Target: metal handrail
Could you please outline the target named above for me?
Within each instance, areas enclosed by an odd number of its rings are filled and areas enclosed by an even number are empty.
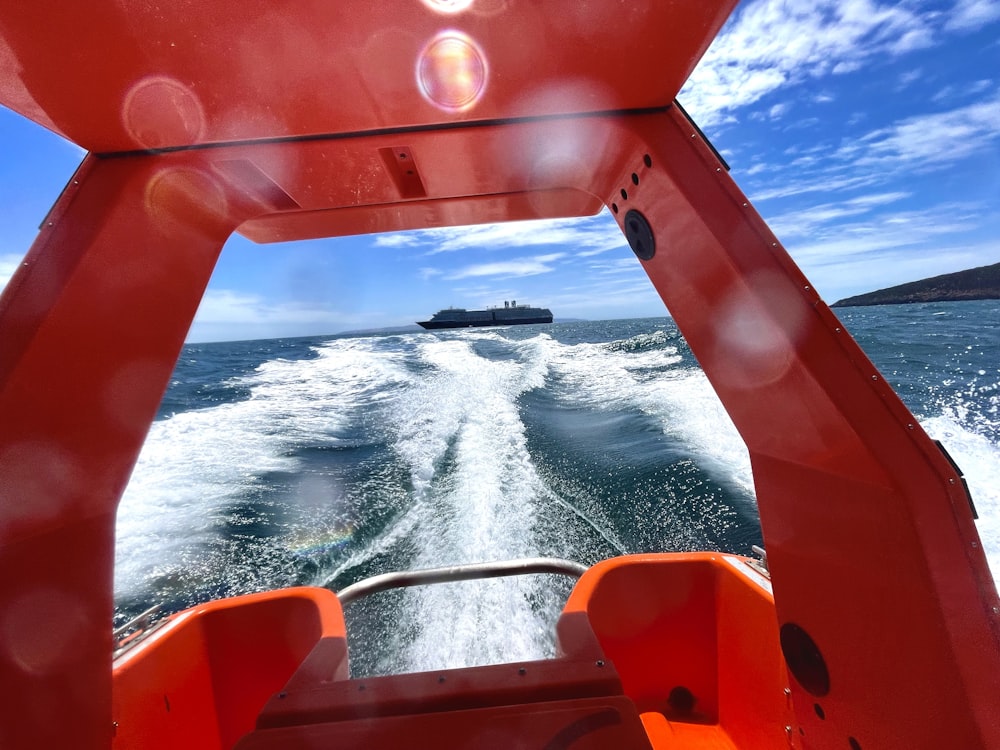
[[[585,565],[572,561],[558,558],[524,558],[519,559],[408,571],[394,572],[369,577],[346,587],[337,593],[338,600],[343,605],[386,590],[431,584],[532,574],[555,574],[578,578],[588,569]],[[169,620],[165,619],[154,622],[164,605],[158,604],[145,611],[124,625],[113,631],[113,655],[116,659],[124,652],[137,644]]]
[[[166,619],[156,620],[163,607],[162,603],[151,607],[119,628],[113,630],[112,637],[113,641],[112,656],[116,659],[143,640],[156,630],[166,623]]]
[[[525,558],[520,559],[388,573],[374,576],[354,583],[337,592],[337,597],[342,605],[386,590],[439,583],[543,573],[558,574],[579,579],[588,567],[577,562],[556,558]]]
[[[154,605],[120,627],[113,630],[112,637],[116,642],[120,640],[131,631],[145,629],[150,625],[153,619],[161,611],[163,603]]]

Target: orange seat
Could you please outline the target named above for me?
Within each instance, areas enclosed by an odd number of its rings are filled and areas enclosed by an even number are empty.
[[[114,662],[113,694],[114,747],[165,750],[184,746],[197,737],[197,746],[206,750],[229,750],[237,739],[253,728],[256,717],[269,696],[286,684],[311,654],[338,641],[346,643],[342,608],[332,591],[315,587],[299,587],[231,598],[198,605],[175,615],[140,639]],[[345,645],[339,675],[347,672]]]
[[[338,638],[321,639],[281,691],[271,697],[257,718],[257,729],[237,743],[238,750],[265,748],[381,746],[440,747],[520,746],[649,748],[638,712],[624,693],[617,670],[604,656],[587,618],[575,613],[564,615],[559,624],[559,657],[552,659],[346,680],[346,648]]]
[[[652,744],[657,748],[764,749],[788,749],[788,734],[781,729],[796,722],[778,636],[778,623],[768,580],[737,557],[718,553],[672,553],[622,556],[597,563],[582,576],[567,601],[560,623],[573,616],[587,621],[607,658],[617,665],[626,695],[635,703]]]

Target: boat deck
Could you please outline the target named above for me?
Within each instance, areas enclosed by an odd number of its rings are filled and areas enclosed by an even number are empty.
[[[203,747],[261,750],[273,748],[359,747],[690,748],[786,748],[789,740],[782,728],[793,721],[768,581],[741,558],[711,553],[619,557],[594,566],[579,580],[557,623],[558,655],[553,659],[351,679],[343,611],[336,594],[324,589],[300,588],[209,603],[175,616],[119,659],[115,671],[115,746],[155,749],[177,747],[194,727],[219,741]]]

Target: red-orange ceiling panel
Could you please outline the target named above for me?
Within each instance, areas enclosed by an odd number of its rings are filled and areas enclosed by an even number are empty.
[[[0,4],[0,102],[98,153],[180,147],[195,144],[332,134],[542,115],[658,107],[670,103],[735,4],[735,0],[540,3],[536,0],[396,0],[370,3],[323,0],[249,3],[232,0],[93,0],[62,3],[57,14],[44,0]]]
[[[505,195],[460,197],[447,199],[413,201],[395,204],[389,211],[386,206],[359,206],[322,210],[276,213],[247,221],[236,231],[254,242],[267,243],[362,234],[370,234],[431,227],[462,226],[503,221],[574,217],[596,214],[603,205],[600,199],[582,192],[571,190],[553,190]]]

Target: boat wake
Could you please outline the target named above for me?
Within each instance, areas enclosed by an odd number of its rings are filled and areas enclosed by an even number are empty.
[[[173,610],[204,599],[296,584],[319,584],[336,589],[380,572],[537,556],[567,557],[588,564],[615,554],[665,550],[723,549],[746,553],[760,539],[749,459],[743,442],[677,332],[630,323],[636,332],[603,340],[557,340],[549,333],[487,329],[312,341],[297,359],[273,358],[238,375],[219,369],[219,381],[238,381],[229,403],[198,404],[154,424],[119,510],[115,591],[120,620],[164,599]],[[349,628],[370,648],[351,667],[359,674],[412,671],[544,657],[553,653],[552,627],[570,582],[545,575],[417,588],[384,594],[348,606]],[[931,435],[941,440],[964,470],[981,517],[978,525],[994,571],[1000,569],[1000,459],[994,424],[960,400],[922,420]]]
[[[922,420],[921,424],[932,438],[940,440],[963,473],[979,517],[976,523],[984,549],[995,581],[1000,580],[1000,447],[975,428],[971,429],[958,417],[953,409],[948,409],[945,413]],[[995,427],[995,425],[979,425],[988,427]]]

